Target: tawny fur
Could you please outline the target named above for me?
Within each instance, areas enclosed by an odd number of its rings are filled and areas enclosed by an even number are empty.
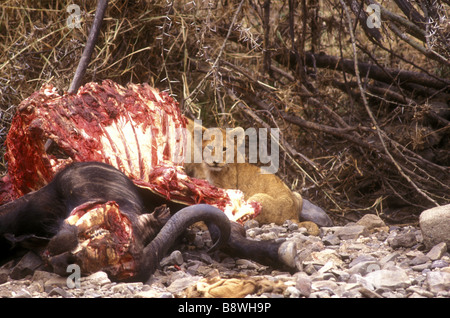
[[[317,225],[312,222],[299,222],[299,216],[303,202],[301,196],[297,193],[292,192],[283,181],[274,174],[261,174],[258,166],[247,163],[226,163],[223,159],[221,163],[186,163],[185,167],[187,174],[195,178],[208,180],[208,182],[215,186],[226,189],[238,189],[243,192],[246,200],[253,200],[260,203],[262,207],[262,211],[255,219],[261,224],[267,224],[274,223],[279,225],[283,224],[286,220],[291,220],[303,227],[307,228],[308,232],[313,235],[319,235],[319,230]],[[193,122],[189,120],[188,127],[193,137]],[[211,143],[213,141],[202,141],[202,150]],[[226,145],[225,133],[223,130],[223,144]],[[192,150],[196,146],[192,142]],[[225,160],[225,152],[223,155]]]

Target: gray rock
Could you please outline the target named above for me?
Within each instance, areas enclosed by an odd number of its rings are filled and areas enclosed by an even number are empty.
[[[170,293],[176,294],[193,285],[197,283],[203,277],[199,276],[186,276],[188,277],[183,277],[175,280],[167,287],[167,291],[172,292]]]
[[[447,250],[447,245],[445,242],[441,242],[432,247],[432,249],[425,255],[428,257],[432,260],[439,260],[444,254]]]
[[[349,280],[350,276],[350,275],[348,272],[348,271],[336,269],[333,269],[329,271],[335,276],[337,281],[340,282],[346,282]]]
[[[368,273],[364,278],[371,284],[376,288],[386,288],[390,289],[405,288],[409,287],[411,284],[411,280],[405,271],[399,268],[393,270],[384,270],[384,269]]]
[[[330,291],[326,290],[324,291],[315,292],[311,293],[311,294],[309,298],[331,298],[330,295]]]
[[[264,241],[267,240],[273,240],[277,239],[278,235],[274,232],[266,232],[268,233],[264,233],[260,234],[259,239]]]
[[[64,280],[65,282],[65,278],[64,278],[59,275],[50,272],[37,270],[38,271],[35,271],[32,277],[32,281],[35,282],[45,282],[54,279]]]
[[[334,233],[339,239],[344,240],[356,239],[360,236],[368,236],[369,232],[365,226],[361,225],[354,224],[350,224],[342,227],[333,227],[330,229],[334,229]]]
[[[381,293],[381,296],[385,298],[406,298],[406,292],[405,292],[402,290],[392,291],[388,290],[390,291],[385,291]]]
[[[132,297],[137,298],[173,298],[173,297],[172,293],[163,290],[153,289],[149,289],[151,290],[142,291],[138,293],[137,293]]]
[[[170,255],[162,259],[160,263],[161,266],[176,265],[182,265],[184,261],[182,253],[178,250],[174,250]]]
[[[412,266],[421,265],[426,263],[430,261],[431,259],[427,256],[422,254],[417,256],[410,261],[409,260],[409,265]]]
[[[361,219],[356,222],[359,225],[365,226],[369,231],[373,232],[379,230],[383,230],[387,232],[388,228],[383,220],[378,216],[374,214],[365,214]]]
[[[297,277],[295,286],[299,292],[301,296],[309,297],[311,293],[311,286],[312,282],[310,277],[304,273],[302,272],[301,271]]]
[[[338,252],[332,249],[323,249],[325,250],[310,253],[310,257],[306,263],[309,263],[323,266],[327,263],[331,261],[334,265],[340,266],[344,263],[343,262]]]
[[[393,248],[402,248],[400,247],[408,248],[412,247],[418,243],[415,233],[411,232],[407,232],[405,233],[401,233],[394,237],[389,241],[390,246]]]
[[[2,284],[6,282],[7,282],[10,272],[10,270],[5,268],[0,268],[0,284]]]
[[[84,294],[83,296],[86,298],[102,298],[103,295],[98,291],[92,290],[87,290]]]
[[[12,298],[32,298],[32,295],[24,288],[21,289],[17,291],[13,291],[12,294]]]
[[[47,294],[50,296],[61,296],[63,298],[71,298],[75,297],[69,292],[59,287],[57,287],[53,289]]]
[[[430,267],[431,269],[444,268],[449,266],[450,264],[447,262],[443,260],[439,260],[441,259],[433,261]]]
[[[393,261],[398,258],[401,254],[397,251],[390,253],[383,257],[380,261],[380,265],[383,267],[388,263]]]
[[[12,297],[12,293],[8,285],[9,285],[8,282],[1,285],[0,286],[0,298],[10,298]]]
[[[432,292],[436,293],[442,291],[449,291],[450,289],[450,273],[446,272],[428,272],[426,275],[426,284],[429,290]]]
[[[363,276],[371,272],[380,270],[381,266],[378,261],[374,260],[370,260],[372,261],[365,261],[358,263],[350,268],[348,271],[349,275],[355,274],[359,274]]]
[[[372,256],[373,255],[362,254],[360,255],[354,259],[349,263],[349,268],[351,268],[360,263],[364,263],[372,261],[375,262],[377,261],[376,257]]]
[[[131,290],[128,289],[128,285],[125,283],[120,283],[111,287],[111,291],[116,294],[120,294],[123,295]]]
[[[299,298],[301,295],[300,291],[295,287],[293,286],[288,286],[283,294],[284,297],[293,298]]]
[[[286,227],[288,227],[286,228],[290,231],[297,231],[299,229],[299,225],[297,223],[293,222],[289,222]]]
[[[373,271],[379,270],[381,269],[381,265],[376,257],[375,257],[371,255],[364,254],[360,255],[349,263],[349,268],[348,273],[351,275],[355,274],[359,274],[363,276]]]
[[[406,289],[407,292],[414,293],[410,296],[409,297],[411,298],[418,298],[418,296],[421,297],[430,298],[434,297],[434,294],[426,290],[416,286],[411,286]],[[414,297],[413,296],[413,295],[417,295]]]
[[[244,227],[246,231],[247,230],[254,228],[259,228],[259,222],[257,220],[251,219],[253,220],[249,220],[244,223]]]
[[[82,281],[86,281],[94,285],[101,286],[106,284],[111,283],[111,282],[106,273],[102,271],[101,271],[94,273],[82,279]]]
[[[41,258],[33,252],[31,251],[24,255],[17,265],[13,268],[11,274],[10,272],[10,277],[17,280],[33,274],[37,269],[43,265],[43,262]]]
[[[261,228],[257,227],[255,228],[249,228],[246,232],[246,236],[250,238],[255,238],[262,233],[263,233],[263,230]]]
[[[368,289],[364,287],[362,287],[358,289],[358,293],[359,291],[364,297],[369,298],[383,298],[383,297],[374,291]]]
[[[245,259],[237,259],[235,265],[240,269],[247,269],[262,270],[266,268],[268,268],[256,262]]]
[[[427,269],[430,268],[430,262],[426,262],[428,263],[418,264],[420,265],[415,265],[411,266],[411,268],[413,271],[422,272]]]
[[[103,271],[81,278],[81,285],[69,289],[66,277],[38,270],[32,275],[15,281],[8,276],[17,260],[0,268],[4,275],[0,289],[0,297],[23,297],[86,298],[115,297],[119,298],[176,297],[196,297],[195,286],[201,278],[202,284],[208,282],[210,277],[246,279],[254,278],[277,283],[285,286],[277,291],[269,290],[261,294],[248,295],[248,297],[333,298],[377,298],[381,297],[400,298],[449,298],[450,257],[441,243],[423,253],[419,248],[423,246],[417,243],[411,247],[393,250],[391,244],[394,238],[409,233],[416,236],[416,242],[421,242],[419,229],[411,226],[392,226],[389,232],[370,231],[370,222],[360,224],[350,223],[345,226],[333,227],[322,227],[322,237],[304,235],[301,228],[291,227],[292,222],[286,222],[283,226],[254,224],[246,233],[253,231],[255,240],[261,240],[265,233],[284,242],[281,252],[287,263],[294,263],[298,269],[297,273],[285,272],[245,259],[236,258],[219,252],[208,254],[206,250],[193,248],[192,244],[188,245],[181,244],[179,248],[183,260],[179,270],[173,266],[161,266],[146,283],[119,283],[111,282]],[[174,264],[181,262],[180,253],[176,252],[163,261]],[[193,229],[193,234],[206,240],[203,229]],[[374,218],[375,224],[382,225]]]
[[[35,289],[43,291],[47,293],[51,291],[53,289],[58,287],[63,288],[67,288],[67,279],[66,277],[62,277],[56,274],[48,272],[42,271],[37,271],[33,274],[32,281]]]
[[[333,295],[340,297],[344,291],[336,282],[329,280],[322,280],[324,281],[320,281],[312,282],[311,287],[313,291],[328,291],[330,296]]]
[[[323,243],[327,246],[332,245],[339,245],[341,241],[337,235],[333,234],[328,234],[322,238]]]
[[[450,246],[450,204],[446,204],[448,205],[440,206],[423,211],[420,216],[419,221],[420,227],[425,245],[430,249],[437,244],[443,242],[447,244],[448,249]]]

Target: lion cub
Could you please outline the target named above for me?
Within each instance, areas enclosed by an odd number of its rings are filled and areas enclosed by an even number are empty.
[[[236,156],[234,162],[226,163],[226,146],[222,150],[222,158],[224,159],[219,162],[214,162],[189,163],[185,164],[186,173],[192,177],[199,179],[205,179],[214,186],[226,189],[238,189],[242,191],[246,200],[253,200],[260,203],[262,208],[261,212],[255,219],[261,224],[265,224],[274,223],[279,225],[283,224],[286,220],[291,220],[303,227],[306,227],[309,233],[313,235],[319,235],[319,230],[317,225],[312,222],[299,222],[299,212],[302,206],[302,200],[301,196],[295,196],[285,183],[274,174],[261,174],[258,166],[247,163],[236,163]],[[213,140],[202,141],[202,151],[207,147],[212,148]],[[193,136],[193,121],[188,121],[188,130],[191,130]],[[223,145],[226,145],[226,134],[222,129]]]

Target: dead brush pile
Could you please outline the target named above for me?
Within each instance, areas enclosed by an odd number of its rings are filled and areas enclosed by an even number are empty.
[[[364,213],[376,212],[388,221],[399,223],[411,222],[420,210],[450,202],[450,21],[448,0],[403,0],[374,2],[369,0],[360,8],[361,2],[349,0],[271,0],[130,1],[110,1],[95,50],[84,82],[111,79],[121,84],[147,82],[177,98],[185,115],[202,119],[206,126],[276,127],[281,129],[280,163],[279,175],[294,189],[332,213],[336,219],[351,219]],[[16,106],[45,82],[51,82],[63,91],[67,90],[83,50],[95,13],[96,1],[72,1],[80,8],[79,27],[69,28],[66,20],[76,11],[67,11],[69,3],[61,0],[5,0],[0,5],[0,73],[1,137],[3,142]],[[376,11],[368,11],[371,3]]]

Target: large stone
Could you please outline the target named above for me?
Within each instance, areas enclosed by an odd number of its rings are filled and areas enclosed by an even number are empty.
[[[359,225],[365,226],[370,232],[374,232],[383,231],[388,232],[389,228],[382,219],[378,216],[374,214],[365,214],[361,219],[356,222]]]
[[[313,281],[311,285],[312,292],[313,291],[327,291],[332,294],[330,295],[335,295],[338,297],[340,297],[344,291],[342,287],[337,283],[331,280],[321,280],[319,281]]]
[[[54,273],[43,271],[38,270],[33,273],[32,281],[33,289],[40,292],[49,292],[55,288],[62,288],[67,287],[67,277],[63,277]]]
[[[355,259],[349,264],[349,268],[348,273],[351,275],[355,274],[359,274],[363,276],[373,271],[382,269],[381,268],[381,266],[376,258],[370,255],[368,255],[362,254]]]
[[[431,292],[447,291],[450,290],[450,273],[444,272],[428,272],[426,275],[426,284]]]
[[[340,239],[343,240],[357,239],[360,236],[367,236],[370,234],[368,230],[365,226],[356,224],[347,224],[346,226],[334,227],[328,228],[333,230],[335,235]]]
[[[446,243],[445,242],[441,242],[433,247],[431,249],[426,255],[428,257],[433,261],[438,260],[442,257],[448,248]]]
[[[405,288],[409,287],[411,283],[410,279],[405,271],[399,268],[389,270],[383,270],[385,269],[369,272],[364,278],[371,284],[376,288],[388,288],[390,289]]]
[[[160,266],[177,265],[182,265],[184,261],[182,254],[179,250],[174,250],[170,255],[162,259],[160,263]]]
[[[13,269],[10,275],[10,277],[17,280],[25,277],[28,275],[33,275],[34,271],[42,267],[43,263],[42,259],[36,254],[35,253],[30,251],[30,252],[26,253],[19,262]]]
[[[331,249],[324,249],[324,250],[316,252],[311,252],[310,255],[309,262],[304,262],[304,266],[306,264],[310,264],[321,265],[323,266],[329,262],[334,266],[331,267],[338,267],[342,266],[344,262],[342,260],[340,256],[335,250]]]
[[[295,287],[297,288],[301,296],[309,297],[311,293],[311,286],[312,282],[310,277],[305,273],[303,272],[299,272],[297,278]]]
[[[167,291],[168,291],[174,294],[178,293],[195,284],[203,277],[199,276],[191,276],[189,275],[175,280],[167,287]]]
[[[444,241],[447,245],[447,248],[450,248],[450,204],[445,205],[436,207],[426,210],[421,213],[419,221],[424,243],[429,249],[438,244]]]
[[[107,274],[108,273],[106,273],[102,271],[98,271],[84,278],[83,277],[83,281],[86,281],[90,283],[91,284],[98,286],[102,286],[111,282]]]
[[[389,245],[393,248],[399,248],[403,247],[404,248],[408,248],[412,247],[418,243],[415,233],[411,232],[407,232],[405,233],[401,233],[391,239],[388,240]]]

